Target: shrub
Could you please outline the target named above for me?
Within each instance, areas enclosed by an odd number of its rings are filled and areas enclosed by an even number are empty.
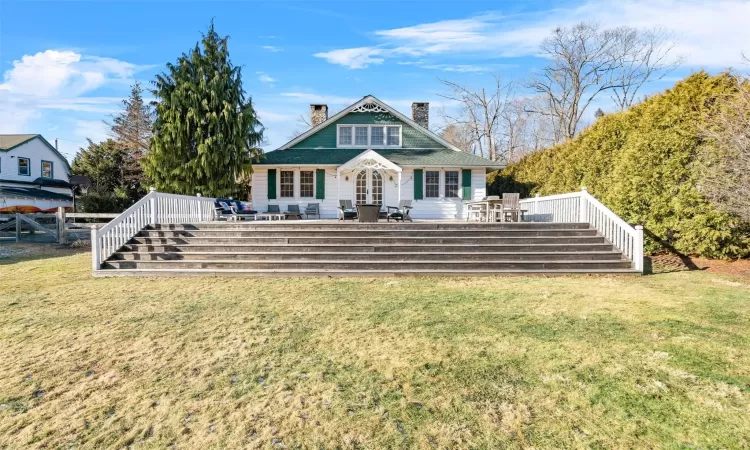
[[[714,76],[699,72],[678,83],[675,87],[652,97],[624,112],[606,115],[576,138],[555,147],[532,154],[501,171],[488,175],[489,192],[495,194],[509,191],[546,195],[576,191],[585,185],[589,192],[630,223],[642,224],[646,229],[646,250],[653,252],[665,247],[677,252],[715,258],[736,258],[750,256],[750,224],[713,206],[700,191],[701,179],[700,161],[711,149],[701,136],[702,125],[731,93],[740,89],[740,81],[733,75],[726,73]]]

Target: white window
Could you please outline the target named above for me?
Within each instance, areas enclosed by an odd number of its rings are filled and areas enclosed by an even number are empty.
[[[285,198],[294,198],[294,171],[280,171],[280,197]]]
[[[44,178],[53,178],[53,163],[49,161],[42,161],[41,164],[41,176]]]
[[[454,198],[459,196],[459,171],[445,171],[445,198]]]
[[[314,197],[314,171],[300,171],[300,198],[310,198]]]
[[[345,127],[341,126],[343,127],[339,127],[339,138],[338,142],[339,146],[344,146],[352,144],[352,127]]]
[[[400,146],[400,127],[388,126],[387,129],[387,146]]]
[[[355,127],[355,146],[368,146],[368,127]]]
[[[18,158],[18,174],[21,175],[26,176],[30,176],[30,160],[27,158]]]
[[[370,128],[371,138],[371,146],[380,146],[384,145],[384,132],[383,127],[378,126],[374,126]]]
[[[439,198],[439,191],[440,171],[425,171],[425,198]]]
[[[338,125],[337,147],[350,147],[354,146],[359,147],[386,147],[388,146],[401,147],[401,141],[402,127],[398,125]]]

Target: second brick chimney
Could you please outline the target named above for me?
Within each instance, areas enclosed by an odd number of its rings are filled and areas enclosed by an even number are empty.
[[[412,120],[424,128],[429,129],[429,102],[414,102],[412,105]]]
[[[328,109],[327,105],[323,104],[310,104],[310,116],[311,126],[314,127],[324,122],[328,119]]]

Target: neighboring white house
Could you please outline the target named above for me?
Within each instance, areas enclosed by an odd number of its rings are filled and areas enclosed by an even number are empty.
[[[12,135],[0,135],[0,212],[18,211],[27,213],[56,210],[60,206],[68,208],[72,207],[72,199],[69,181],[71,170],[69,163],[55,148],[39,134],[14,134]]]
[[[291,204],[319,203],[322,219],[339,217],[339,200],[350,200],[355,204],[379,204],[383,206],[397,206],[401,200],[412,200],[413,218],[453,219],[465,217],[465,200],[477,200],[486,196],[486,173],[504,167],[498,163],[460,150],[429,130],[429,104],[421,102],[412,104],[412,118],[408,118],[373,96],[369,95],[328,119],[327,105],[311,105],[311,129],[276,150],[264,154],[256,164],[252,179],[253,209],[264,213],[270,204],[279,205],[282,212]]]

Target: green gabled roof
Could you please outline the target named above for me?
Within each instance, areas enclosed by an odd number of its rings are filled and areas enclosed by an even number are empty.
[[[377,153],[394,163],[398,165],[433,166],[484,167],[500,167],[504,165],[468,153],[447,149],[411,149],[396,148],[392,149],[372,149]],[[298,149],[293,148],[282,150],[277,150],[262,155],[256,165],[342,165],[367,150],[363,149]]]

